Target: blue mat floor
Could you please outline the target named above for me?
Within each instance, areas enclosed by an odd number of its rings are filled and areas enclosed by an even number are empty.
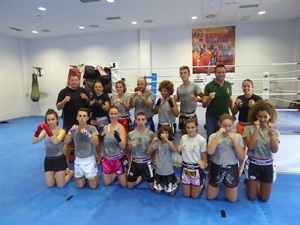
[[[159,195],[152,192],[148,189],[146,182],[141,183],[138,187],[132,190],[121,188],[118,182],[108,187],[103,186],[101,172],[100,176],[100,186],[95,190],[91,190],[87,187],[81,190],[77,189],[73,178],[64,189],[52,188],[47,188],[44,182],[43,170],[44,150],[44,144],[31,145],[31,139],[37,124],[43,121],[43,117],[28,117],[10,120],[5,124],[0,125],[0,205],[0,224],[106,224],[138,225],[159,224],[185,225],[196,224],[266,224],[271,225],[280,224],[295,225],[300,223],[300,175],[279,174],[273,188],[270,200],[266,204],[257,200],[250,202],[245,195],[245,187],[242,176],[239,186],[239,194],[237,203],[230,203],[225,201],[222,188],[217,199],[213,201],[206,200],[204,192],[197,200],[183,198],[180,184],[175,196],[171,197],[163,193]],[[227,217],[221,217],[221,210],[225,211]],[[175,171],[178,176],[181,170],[176,167]],[[101,165],[98,170],[101,171]]]

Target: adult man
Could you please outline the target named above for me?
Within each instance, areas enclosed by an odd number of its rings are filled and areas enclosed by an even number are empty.
[[[77,113],[79,108],[88,108],[88,100],[89,102],[88,94],[84,88],[80,87],[79,88],[80,82],[79,78],[76,73],[69,75],[69,86],[63,89],[59,92],[56,105],[58,110],[63,110],[63,128],[68,132],[73,125],[79,123],[76,119]],[[67,160],[67,162],[69,162],[70,150],[71,149],[70,145],[66,144],[64,146],[64,152],[66,156]]]
[[[219,120],[219,117],[225,113],[229,113],[229,108],[232,112],[233,107],[232,90],[231,84],[227,81],[225,81],[226,75],[226,67],[222,64],[218,64],[215,68],[215,79],[208,83],[205,87],[202,103],[203,108],[207,108],[206,113],[206,120],[207,140],[208,143],[209,136],[213,133],[217,132],[219,128],[218,124]]]
[[[183,66],[179,68],[180,74],[180,79],[181,77],[183,83],[177,88],[177,92],[174,98],[176,101],[180,101],[180,106],[179,127],[180,131],[181,129],[182,134],[186,134],[187,133],[185,129],[185,121],[190,118],[194,118],[196,122],[197,120],[197,116],[196,112],[197,106],[197,102],[201,102],[202,101],[201,97],[203,95],[199,86],[189,81],[190,74],[190,70],[188,66]]]
[[[139,77],[137,81],[137,87],[134,93],[130,95],[130,107],[135,109],[134,113],[135,117],[139,112],[143,112],[145,115],[147,120],[146,127],[155,133],[155,129],[153,119],[152,120],[153,114],[152,110],[153,108],[154,98],[154,94],[153,92],[146,89],[147,85],[147,83],[146,78],[142,77]],[[135,125],[136,127],[136,122]]]

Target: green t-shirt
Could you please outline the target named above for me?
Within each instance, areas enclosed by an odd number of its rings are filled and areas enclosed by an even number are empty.
[[[229,99],[232,94],[232,88],[231,84],[227,81],[224,81],[224,82],[223,86],[221,86],[213,80],[205,86],[204,95],[208,97],[211,92],[215,92],[215,98],[211,100],[210,104],[207,107],[206,113],[206,117],[213,118],[218,118],[225,113],[229,113]]]

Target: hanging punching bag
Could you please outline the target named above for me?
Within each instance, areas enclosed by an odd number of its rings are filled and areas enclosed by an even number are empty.
[[[34,72],[32,75],[32,85],[31,96],[31,100],[35,102],[39,101],[40,95],[38,84],[38,81],[37,76]]]

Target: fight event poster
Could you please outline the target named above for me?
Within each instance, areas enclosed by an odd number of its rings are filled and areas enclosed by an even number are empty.
[[[227,65],[227,72],[235,72],[235,67],[231,66],[235,64],[235,26],[225,26],[227,27],[206,28],[192,29],[192,56],[193,74],[205,74],[208,76],[212,73],[214,73],[214,66],[218,64],[222,64]]]

